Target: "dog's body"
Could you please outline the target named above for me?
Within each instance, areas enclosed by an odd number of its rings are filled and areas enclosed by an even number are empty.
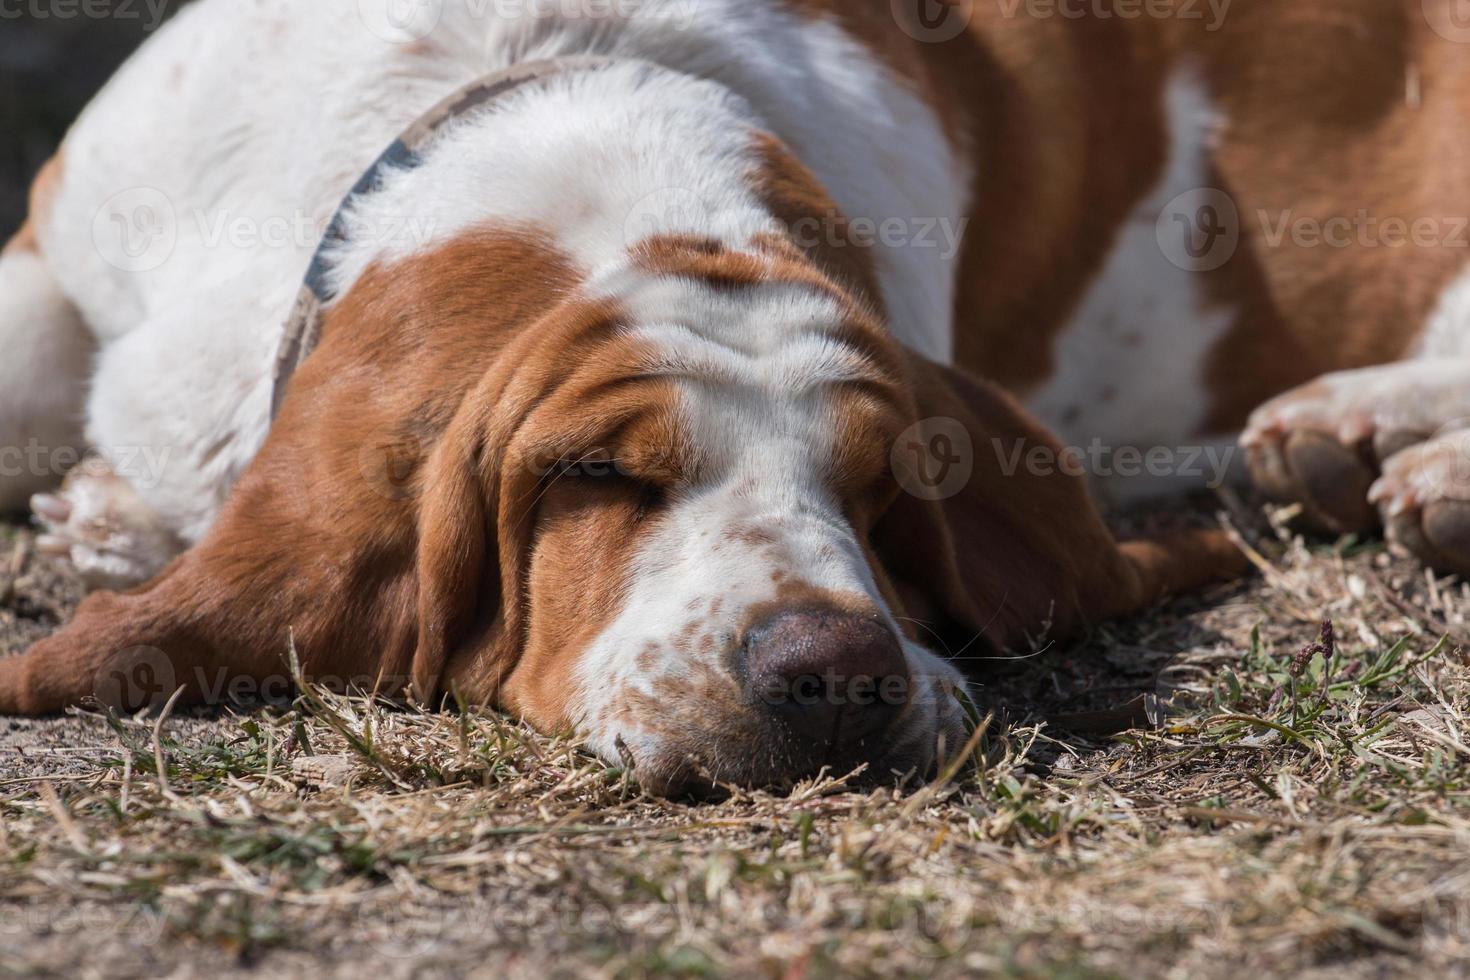
[[[1251,411],[1288,389],[1337,373],[1259,410],[1247,433],[1258,478],[1330,527],[1361,529],[1377,522],[1370,482],[1398,539],[1438,565],[1470,569],[1469,481],[1451,470],[1464,436],[1440,428],[1470,413],[1470,314],[1454,215],[1470,213],[1460,102],[1470,58],[1407,5],[1239,0],[1223,25],[1188,18],[1037,17],[976,3],[962,32],[907,18],[888,0],[671,0],[510,19],[469,0],[424,5],[395,25],[386,0],[299,3],[202,0],[154,39],[89,109],[36,187],[31,222],[0,263],[0,339],[28,355],[0,368],[0,446],[75,446],[78,418],[114,473],[77,476],[66,496],[37,499],[53,545],[101,585],[135,586],[196,545],[141,593],[98,597],[73,627],[0,674],[0,710],[49,710],[91,692],[101,648],[160,647],[175,664],[259,673],[293,630],[315,674],[412,676],[422,695],[456,693],[587,732],[607,758],[697,756],[719,776],[753,781],[809,766],[710,763],[758,729],[734,720],[699,744],[687,731],[743,670],[756,610],[851,608],[897,631],[905,613],[1004,645],[1051,622],[1060,629],[1132,610],[1231,564],[1213,539],[1115,546],[1055,443],[1000,394],[943,369],[951,364],[1006,385],[1065,443],[1090,449],[1097,492],[1121,500],[1242,475],[1230,452]],[[328,219],[374,157],[425,110],[459,86],[518,62],[591,54],[612,58],[603,68],[558,72],[446,127],[419,164],[352,202],[349,236],[326,253],[336,303],[273,428],[270,413],[279,334]],[[602,438],[672,510],[645,526],[646,502],[542,488],[514,502],[483,461],[489,447],[555,461]],[[972,441],[969,485],[894,509],[866,486],[895,437],[918,418],[950,418]],[[577,410],[615,384],[591,377],[561,409],[564,447],[518,439],[520,422],[552,410],[571,381],[608,366],[660,386],[638,405]],[[1301,229],[1361,213],[1405,224],[1405,246],[1304,242]],[[924,764],[919,743],[955,729],[952,710],[934,702],[905,710],[888,762]],[[902,654],[915,688],[958,681],[913,635]],[[0,506],[44,489],[56,466],[0,478]],[[499,561],[501,611],[462,585]],[[839,645],[881,660],[879,642],[849,630]],[[384,451],[406,460],[407,478],[381,472]],[[587,347],[606,321],[619,341]]]

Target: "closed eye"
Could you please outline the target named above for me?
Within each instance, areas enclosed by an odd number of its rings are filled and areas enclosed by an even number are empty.
[[[660,510],[667,501],[667,491],[660,483],[634,471],[626,458],[611,455],[605,451],[596,450],[572,456],[567,456],[557,460],[550,470],[555,481],[579,483],[599,491],[611,491],[636,495],[635,519],[640,521]]]
[[[552,472],[558,477],[569,478],[600,479],[621,477],[631,479],[633,475],[626,471],[626,462],[602,451],[594,451],[572,457],[564,457],[554,462]]]

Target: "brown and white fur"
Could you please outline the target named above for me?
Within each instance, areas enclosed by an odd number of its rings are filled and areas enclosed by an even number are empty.
[[[610,762],[632,759],[652,786],[679,790],[695,777],[760,784],[859,760],[882,772],[925,768],[960,736],[960,658],[1131,611],[1239,566],[1228,545],[1208,534],[1117,544],[1092,501],[1141,498],[1244,474],[1232,451],[1242,429],[1256,476],[1326,526],[1361,531],[1386,520],[1392,537],[1448,570],[1470,570],[1460,419],[1470,416],[1466,258],[1450,241],[1455,215],[1470,213],[1464,116],[1470,52],[1435,32],[1418,4],[1236,0],[1219,24],[1186,17],[1031,16],[1024,3],[955,4],[964,28],[928,38],[889,0],[657,0],[619,5],[566,3],[512,17],[473,0],[403,5],[392,0],[199,0],[160,32],[90,106],[34,189],[31,220],[0,260],[0,347],[1,441],[35,463],[0,478],[0,507],[30,498],[55,550],[102,591],[57,635],[0,668],[0,712],[48,712],[98,693],[98,677],[161,656],[191,698],[211,697],[217,676],[278,674],[289,637],[310,676],[352,678],[497,706],[547,729],[576,728]],[[867,621],[898,637],[909,691],[894,723],[860,745],[806,745],[751,700],[741,658],[763,623],[795,611]],[[353,207],[350,237],[330,253],[337,302],[273,425],[270,370],[286,316],[327,219],[361,172],[402,128],[455,87],[517,62],[589,52],[620,61],[529,86],[444,131],[415,170],[394,173]],[[1438,222],[1434,244],[1318,246],[1271,234],[1279,219],[1321,222],[1357,215]],[[1236,214],[1232,250],[1222,263],[1182,261],[1169,241],[1171,210],[1224,196]],[[927,448],[937,419],[965,434],[968,479],[937,496],[903,478],[901,457]],[[49,495],[63,449],[85,444],[98,456]],[[1163,449],[1175,466],[1122,477],[1124,453]],[[1102,447],[1089,487],[1060,445]]]

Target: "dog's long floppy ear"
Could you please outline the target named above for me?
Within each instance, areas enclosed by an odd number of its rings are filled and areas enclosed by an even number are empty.
[[[908,613],[962,648],[1001,650],[1040,634],[1049,624],[1052,636],[1143,608],[1165,595],[1243,573],[1246,563],[1236,548],[1218,531],[1183,532],[1158,539],[1118,542],[1110,532],[1090,497],[1079,463],[1009,395],[993,385],[909,353],[907,364],[921,422],[906,432],[894,450],[893,464],[903,491],[874,529],[873,544]]]
[[[255,462],[247,469],[208,536],[145,586],[124,594],[101,592],[86,599],[67,626],[18,657],[0,659],[0,713],[44,714],[93,699],[128,712],[160,704],[182,686],[186,702],[257,696],[288,696],[293,686],[288,653],[294,647],[306,676],[331,686],[382,690],[406,688],[416,634],[415,513],[416,451],[359,390],[316,401],[309,412],[285,412]]]

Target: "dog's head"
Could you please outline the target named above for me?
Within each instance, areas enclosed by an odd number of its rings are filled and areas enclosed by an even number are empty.
[[[708,242],[650,241],[620,273],[593,285],[579,280],[547,244],[483,237],[425,266],[371,272],[332,314],[325,344],[298,381],[308,390],[341,384],[336,349],[362,343],[362,325],[383,308],[433,309],[445,335],[481,337],[480,356],[458,354],[461,366],[407,364],[384,397],[408,400],[377,415],[366,451],[392,471],[415,521],[418,636],[411,675],[421,697],[448,692],[521,714],[543,729],[576,728],[608,760],[632,760],[644,781],[667,791],[708,780],[766,784],[868,762],[882,771],[923,769],[964,742],[958,670],[919,641],[936,625],[911,619],[877,544],[905,493],[891,463],[901,437],[918,422],[916,366],[837,282],[779,249],[734,253]],[[453,283],[481,294],[452,302],[416,293],[444,282],[454,261],[485,269],[513,266],[499,250],[538,255],[541,273],[518,283],[477,281],[468,267]],[[539,309],[488,329],[487,309],[515,307],[517,290]],[[362,398],[344,398],[344,425],[361,426]],[[280,425],[289,431],[305,398],[289,400]],[[427,418],[429,432],[415,440],[407,430]],[[456,325],[443,312],[456,307],[468,315]]]

